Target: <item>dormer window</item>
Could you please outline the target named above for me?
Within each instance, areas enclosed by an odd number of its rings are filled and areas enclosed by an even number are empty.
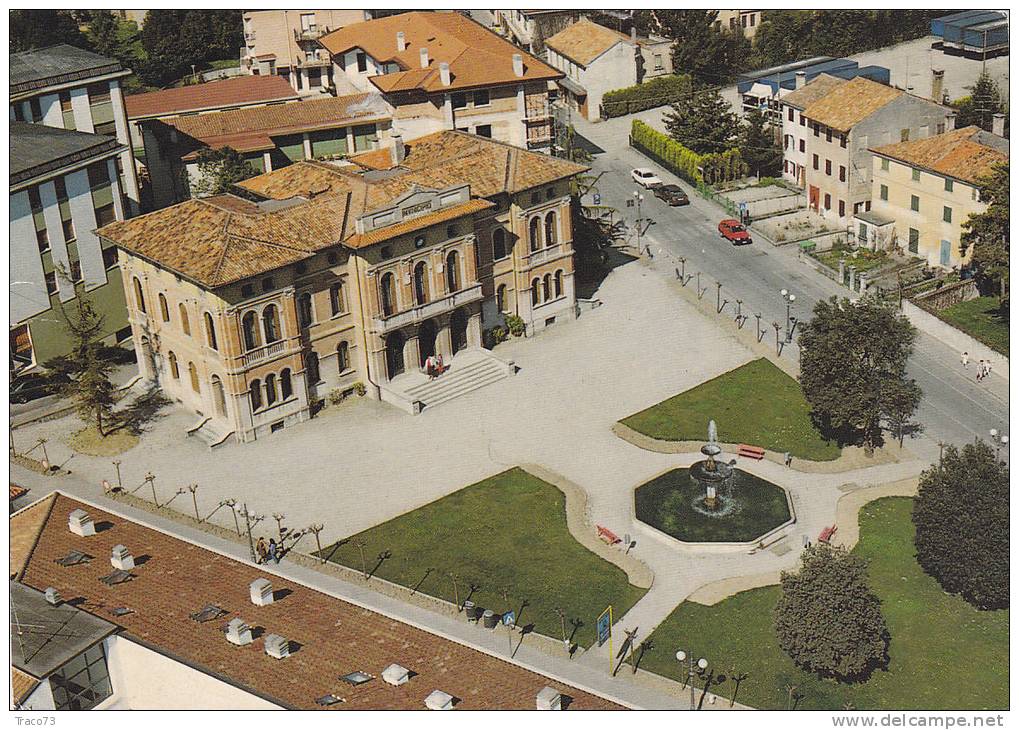
[[[414,241],[414,245],[415,249],[419,249],[425,247],[426,240],[423,235],[415,237]]]
[[[307,270],[307,266],[305,262],[301,262],[296,265],[295,269],[297,274],[301,275],[305,274]]]
[[[254,293],[254,287],[252,283],[248,283],[241,286],[241,293],[243,297],[251,297]]]
[[[457,228],[456,224],[449,224],[446,230],[447,238],[454,238],[457,234]]]
[[[262,280],[262,284],[261,284],[263,292],[267,292],[275,289],[273,277],[267,277]]]
[[[390,246],[385,246],[381,248],[381,257],[383,260],[388,259],[392,257],[392,250]]]

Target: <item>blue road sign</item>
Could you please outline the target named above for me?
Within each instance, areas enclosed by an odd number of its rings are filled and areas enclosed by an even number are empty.
[[[593,196],[593,204],[597,206],[601,204],[601,198],[600,193],[594,193]]]
[[[598,618],[596,624],[596,629],[599,647],[603,645],[611,638],[611,605]]]
[[[502,621],[503,625],[510,626],[515,624],[515,614],[512,610],[507,612],[502,615]]]

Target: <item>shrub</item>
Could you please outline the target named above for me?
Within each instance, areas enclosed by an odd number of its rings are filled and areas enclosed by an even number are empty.
[[[505,341],[508,337],[508,333],[505,328],[497,326],[486,331],[486,338],[489,344],[489,349]]]
[[[346,397],[343,391],[338,388],[333,388],[335,389],[330,390],[327,396],[328,402],[333,405],[337,405],[343,401]]]
[[[601,107],[602,116],[612,118],[671,104],[690,94],[692,90],[690,77],[686,75],[667,75],[653,79],[641,84],[606,92],[603,96]]]
[[[510,334],[515,337],[519,337],[523,335],[525,331],[525,324],[522,318],[514,314],[506,315],[506,323]]]
[[[634,120],[631,126],[631,144],[657,161],[671,172],[696,185],[723,183],[739,179],[746,175],[746,167],[738,149],[731,149],[719,154],[700,155],[663,133],[638,120]]]
[[[358,381],[353,384],[352,388],[355,394],[362,398],[366,393],[366,386],[360,381]]]

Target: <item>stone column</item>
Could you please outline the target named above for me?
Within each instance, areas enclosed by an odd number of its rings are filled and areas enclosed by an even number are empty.
[[[418,336],[416,334],[406,339],[403,350],[404,364],[405,372],[412,373],[417,371],[420,367],[420,345]]]
[[[471,315],[468,322],[467,333],[468,346],[482,348],[482,316],[480,310]]]
[[[849,268],[850,278],[849,283],[849,287],[851,291],[856,291],[856,267],[851,265]]]
[[[303,133],[303,151],[305,159],[309,160],[313,159],[313,152],[310,137],[308,133]]]
[[[435,347],[437,354],[442,355],[443,359],[448,362],[452,356],[452,349],[450,325],[450,320],[448,314],[437,318],[438,328]]]
[[[860,283],[859,290],[861,294],[865,294],[867,289],[868,283],[868,278],[866,273],[861,273],[859,278]]]

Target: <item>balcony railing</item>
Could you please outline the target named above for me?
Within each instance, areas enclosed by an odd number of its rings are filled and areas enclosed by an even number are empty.
[[[526,257],[526,266],[531,267],[543,263],[558,256],[562,253],[562,245],[557,243],[555,245],[529,253]]]
[[[380,334],[386,334],[394,330],[410,325],[418,324],[428,319],[438,315],[451,312],[457,307],[482,299],[482,285],[478,283],[469,287],[416,307],[387,317],[374,319],[374,330]]]
[[[317,57],[309,59],[306,58],[298,61],[299,66],[304,68],[313,67],[325,67],[331,65],[331,61],[329,57],[321,58]]]
[[[325,26],[312,25],[308,27],[294,30],[295,39],[297,42],[308,41],[313,41],[318,39],[329,32],[329,28]]]
[[[247,42],[254,42],[256,38],[254,31],[244,32],[244,40]]]
[[[242,355],[242,365],[246,367],[284,352],[286,348],[286,342],[281,340],[249,351]]]

